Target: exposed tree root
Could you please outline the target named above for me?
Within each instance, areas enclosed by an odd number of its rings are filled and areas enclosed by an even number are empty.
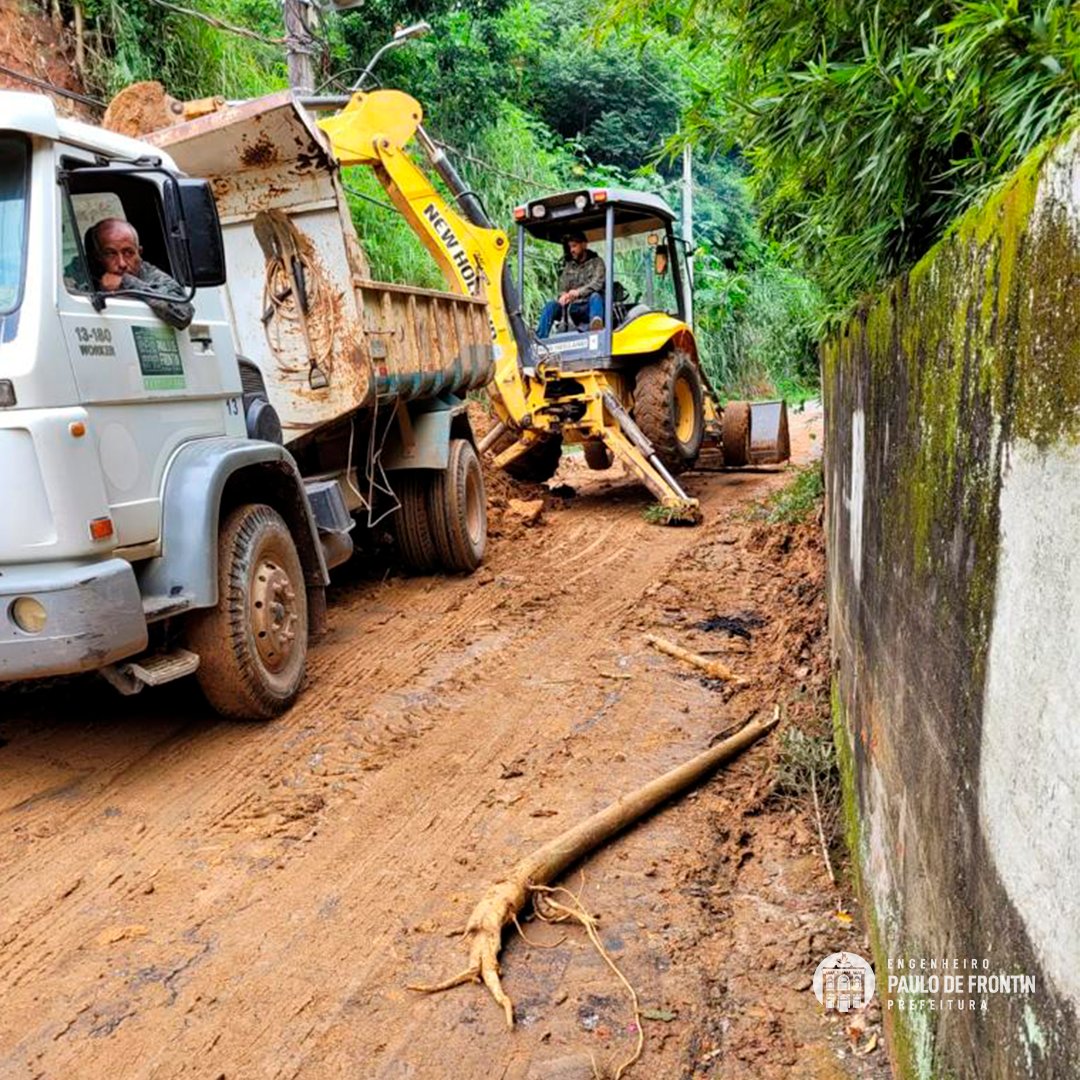
[[[773,728],[776,717],[766,722],[752,721],[734,735],[618,800],[545,844],[517,863],[504,877],[491,885],[472,911],[465,930],[469,943],[469,966],[455,977],[434,985],[411,985],[409,989],[434,994],[468,982],[483,982],[504,1013],[509,1028],[514,1026],[513,1004],[503,990],[499,976],[499,957],[503,927],[514,922],[533,894],[548,886],[587,854],[664,803],[688,789],[717,768],[734,758]],[[588,930],[589,924],[577,917]]]
[[[586,910],[579,896],[564,888],[553,888],[545,886],[533,886],[534,906],[538,918],[546,922],[558,923],[573,921],[583,926],[592,944],[626,989],[631,1001],[637,1035],[635,1049],[631,1056],[613,1071],[611,1080],[620,1080],[626,1072],[641,1056],[644,1046],[644,1035],[639,1000],[635,989],[607,952],[596,929],[597,919]],[[555,895],[566,895],[567,903],[555,899]],[[594,1061],[593,1066],[594,1076],[600,1076]]]

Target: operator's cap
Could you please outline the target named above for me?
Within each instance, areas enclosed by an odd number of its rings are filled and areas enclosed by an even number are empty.
[[[581,229],[574,229],[565,233],[563,239],[567,242],[574,241],[583,243],[588,241],[585,234]]]

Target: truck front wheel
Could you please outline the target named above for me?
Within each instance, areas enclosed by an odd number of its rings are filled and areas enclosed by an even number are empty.
[[[305,671],[308,634],[307,596],[302,567],[292,535],[282,517],[267,504],[246,504],[230,512],[219,532],[218,561],[218,606],[192,615],[188,633],[189,647],[201,657],[196,677],[209,703],[223,716],[247,720],[267,720],[281,713],[296,701]]]

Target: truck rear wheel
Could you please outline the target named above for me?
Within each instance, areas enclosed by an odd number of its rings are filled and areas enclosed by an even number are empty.
[[[532,483],[542,483],[554,476],[561,460],[562,442],[561,436],[552,436],[535,443],[523,454],[504,467],[504,471],[513,478],[520,481]]]
[[[394,530],[399,551],[404,562],[410,570],[420,573],[431,572],[435,567],[438,560],[428,508],[429,489],[436,474],[431,470],[411,470],[397,473],[395,477],[396,492],[401,505],[394,519]]]
[[[296,700],[304,677],[308,635],[308,605],[303,570],[292,535],[281,516],[266,504],[246,504],[230,512],[218,534],[218,606],[191,615],[187,637],[191,649],[201,657],[196,677],[208,701],[221,715],[242,720],[265,720],[281,714]]]
[[[472,572],[481,564],[486,547],[487,531],[486,496],[481,465],[472,444],[467,439],[453,439],[450,445],[449,462],[446,470],[435,473],[429,489],[428,513],[439,560],[448,571]]]
[[[692,467],[699,453],[704,433],[704,394],[700,374],[691,356],[683,350],[673,350],[657,362],[642,367],[638,373],[635,386],[634,420],[654,448],[660,460],[670,472],[676,473]]]
[[[730,467],[742,467],[750,462],[751,412],[750,403],[743,401],[733,401],[725,405],[722,412],[722,443],[723,465]]]

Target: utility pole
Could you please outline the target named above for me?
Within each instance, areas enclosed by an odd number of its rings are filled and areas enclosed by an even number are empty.
[[[283,0],[283,11],[286,36],[286,46],[289,80],[290,86],[295,92],[310,95],[314,93],[315,87],[314,71],[312,58],[316,50],[315,41],[310,28],[309,0]]]
[[[692,324],[693,312],[693,191],[691,147],[687,142],[683,149],[682,201],[682,235],[687,244],[686,255],[687,275],[690,288],[687,297],[687,309],[688,321]]]

